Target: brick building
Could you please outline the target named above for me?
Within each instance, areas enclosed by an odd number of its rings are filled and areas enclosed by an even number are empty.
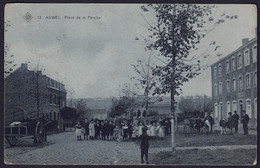
[[[250,40],[246,38],[242,40],[242,46],[218,61],[211,66],[212,84],[212,96],[214,103],[214,113],[215,121],[218,121],[222,118],[228,118],[228,112],[232,112],[232,115],[236,110],[240,117],[244,109],[248,115],[250,119],[249,126],[251,128],[256,128],[257,116],[257,39],[255,38]]]
[[[66,106],[66,92],[65,88],[63,84],[42,74],[41,70],[36,72],[28,69],[27,64],[21,64],[21,66],[11,74],[5,78],[5,124],[8,124],[14,121],[16,121],[22,118],[31,118],[30,114],[35,113],[46,116],[50,120],[56,120],[58,123],[58,129],[62,127],[63,122],[60,116],[60,109]]]

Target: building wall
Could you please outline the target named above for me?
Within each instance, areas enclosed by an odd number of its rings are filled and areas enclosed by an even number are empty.
[[[39,110],[40,114],[44,114],[44,115],[49,117],[50,120],[57,120],[61,129],[62,119],[60,119],[59,114],[60,109],[66,105],[66,93],[64,85],[44,75],[42,75],[41,71],[37,71],[38,75],[33,71],[29,71],[26,64],[22,64],[19,68],[7,77],[6,76],[5,83],[5,124],[8,124],[14,120],[20,119],[18,118],[7,119],[13,116],[17,113],[23,113],[24,119],[27,116],[31,118],[32,113],[37,114],[37,96],[38,94],[39,106]],[[50,102],[50,95],[54,96],[55,94],[56,99],[56,103]],[[63,103],[59,105],[58,100],[59,102],[59,96]],[[57,85],[53,85],[49,81],[51,80]],[[54,113],[56,117],[54,119]],[[52,112],[52,117],[50,115]]]
[[[228,112],[232,112],[237,111],[237,112],[241,118],[243,109],[249,115],[250,119],[249,127],[256,128],[257,109],[257,79],[256,75],[257,71],[257,55],[256,57],[257,49],[257,43],[256,38],[249,41],[245,40],[245,43],[235,51],[228,55],[211,66],[212,84],[212,95],[214,103],[214,115],[216,120],[218,121],[222,118],[227,118]],[[242,66],[238,66],[241,64],[242,62]]]

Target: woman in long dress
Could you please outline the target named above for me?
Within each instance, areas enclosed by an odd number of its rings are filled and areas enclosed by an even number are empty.
[[[89,125],[89,136],[91,140],[93,140],[95,135],[95,131],[94,124],[92,121]]]

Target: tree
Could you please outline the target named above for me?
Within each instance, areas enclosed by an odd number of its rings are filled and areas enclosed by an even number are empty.
[[[67,125],[69,125],[71,128],[72,123],[74,123],[77,118],[77,109],[70,107],[63,107],[60,112],[62,119],[63,117],[64,122],[64,126]],[[65,130],[64,128],[63,130]]]
[[[211,98],[205,95],[203,96],[194,96],[182,97],[179,103],[178,102],[178,107],[185,115],[186,116],[194,117],[203,116],[199,114],[201,114],[207,112],[212,112],[213,110],[213,103]]]
[[[143,61],[139,60],[138,61],[136,65],[132,64],[134,70],[138,75],[137,77],[133,77],[130,79],[134,79],[139,83],[134,85],[139,89],[139,85],[143,89],[144,101],[143,105],[145,106],[145,110],[148,111],[149,111],[149,105],[161,100],[162,98],[158,94],[156,98],[155,99],[153,94],[152,96],[152,91],[156,84],[156,76],[153,76],[152,73],[153,68],[151,64],[151,56],[152,52],[151,51],[148,57],[147,62],[147,63]]]
[[[89,116],[89,108],[88,108],[86,103],[81,99],[76,102],[77,116],[78,120],[82,120],[87,116]]]
[[[13,72],[15,67],[16,67],[16,64],[15,64],[13,59],[14,55],[10,54],[9,53],[9,46],[5,41],[4,43],[4,76],[5,78]],[[6,21],[5,23],[5,27],[4,29],[5,33],[7,33],[9,28],[10,27],[11,27],[10,21]]]
[[[146,50],[157,50],[160,57],[163,57],[164,65],[157,65],[153,70],[153,75],[159,77],[160,82],[160,86],[154,90],[154,94],[165,94],[170,93],[171,101],[171,113],[174,118],[175,116],[175,106],[176,108],[175,96],[180,94],[181,86],[191,78],[193,78],[198,75],[201,69],[200,64],[200,57],[205,55],[196,56],[191,54],[191,50],[197,50],[197,46],[205,35],[214,29],[214,27],[210,29],[206,27],[206,23],[215,22],[212,26],[225,22],[224,18],[217,21],[211,16],[212,10],[216,6],[212,5],[177,4],[150,4],[146,6],[142,6],[142,10],[145,12],[149,12],[149,8],[156,13],[156,24],[153,25],[149,23],[149,27],[148,29],[151,33],[148,38],[144,39],[147,44]],[[172,129],[172,146],[174,150],[174,129]],[[210,45],[217,47],[213,41]]]

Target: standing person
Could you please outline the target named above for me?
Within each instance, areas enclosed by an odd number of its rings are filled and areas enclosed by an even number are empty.
[[[82,128],[79,122],[78,121],[76,125],[75,126],[75,130],[76,128],[75,133],[76,131],[77,140],[81,140],[82,130]]]
[[[101,139],[104,140],[105,140],[105,127],[104,122],[101,122],[101,125],[99,126],[101,135]]]
[[[243,125],[244,135],[248,135],[248,128],[249,116],[247,115],[245,111],[243,111],[243,114],[241,118],[241,122]]]
[[[128,130],[128,126],[125,122],[122,128],[123,128],[123,140],[126,140],[128,135],[127,136]]]
[[[151,135],[152,139],[155,139],[156,135],[156,123],[154,122],[151,127]]]
[[[237,111],[234,111],[233,117],[234,123],[235,133],[239,132],[238,131],[238,127],[239,115],[238,116]]]
[[[102,127],[102,123],[101,121],[101,125],[99,121],[97,121],[95,125],[95,139],[101,139]]]
[[[157,128],[159,139],[160,140],[162,140],[165,135],[164,130],[161,124],[162,123],[160,123]]]
[[[234,134],[233,133],[234,121],[232,115],[231,111],[230,113],[229,111],[228,116],[229,114],[228,118],[228,122],[227,126],[230,130],[230,135]]]
[[[119,141],[120,128],[119,130],[118,126],[117,124],[113,130],[113,139],[117,141]]]
[[[205,123],[207,119],[209,122],[209,132],[212,133],[212,128],[214,124],[214,119],[209,115],[211,114],[206,112],[207,115],[204,120]]]
[[[141,163],[144,163],[143,157],[145,156],[146,164],[150,163],[148,161],[148,157],[149,141],[149,137],[146,132],[147,131],[145,126],[142,130],[142,135],[140,137],[141,145],[140,143],[141,153]]]
[[[132,141],[133,128],[133,124],[131,123],[130,122],[128,129],[129,140]]]
[[[109,132],[110,126],[107,120],[105,120],[104,123],[104,132],[105,140],[109,140]]]
[[[84,129],[85,127],[84,141],[85,139],[85,137],[87,141],[89,138],[89,124],[88,119],[85,119],[85,124]]]
[[[89,125],[89,136],[90,140],[93,140],[95,136],[95,128],[94,123],[92,120],[91,123]]]
[[[115,127],[113,123],[113,122],[110,121],[109,124],[109,140],[113,140],[113,131]]]
[[[140,122],[138,128],[138,136],[139,138],[142,134],[142,129],[143,127],[142,122]]]

